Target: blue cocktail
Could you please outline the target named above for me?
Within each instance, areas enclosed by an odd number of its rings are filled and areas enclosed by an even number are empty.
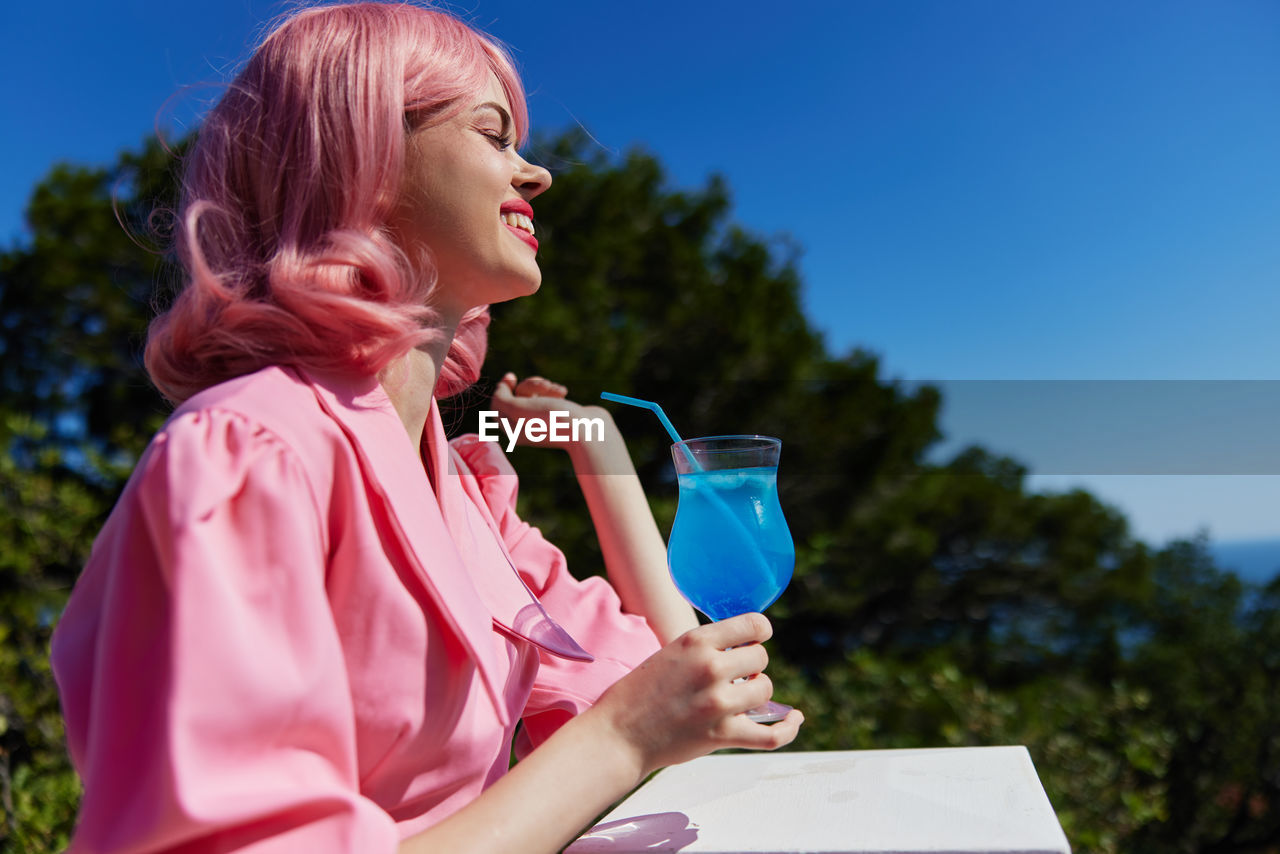
[[[777,494],[777,470],[781,441],[770,437],[746,435],[699,438],[673,444],[672,451],[679,483],[679,505],[668,545],[668,565],[677,588],[694,607],[715,621],[753,611],[762,611],[774,602],[791,579],[795,559],[794,546]],[[770,712],[752,710],[751,719],[761,721],[780,720],[788,708],[772,702]]]
[[[792,576],[795,555],[792,540],[777,498],[776,470],[759,467],[679,474],[679,506],[667,553],[674,582],[688,601],[714,621],[752,611],[763,611],[776,600]]]

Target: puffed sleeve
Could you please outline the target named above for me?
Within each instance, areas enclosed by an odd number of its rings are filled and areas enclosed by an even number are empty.
[[[455,438],[451,445],[475,478],[519,574],[553,618],[596,658],[594,662],[575,662],[542,652],[538,675],[524,714],[521,738],[515,747],[521,756],[546,739],[570,718],[589,707],[610,686],[661,647],[656,636],[644,618],[623,612],[616,590],[602,577],[579,580],[569,573],[563,552],[543,538],[539,530],[520,519],[516,511],[518,478],[498,443],[480,442],[474,434]]]
[[[238,415],[215,410],[180,414],[154,440],[104,529],[54,634],[52,658],[63,702],[71,753],[85,785],[72,851],[391,852],[399,845],[393,819],[359,793],[353,715],[342,651],[325,592],[326,545],[316,496],[295,454],[271,433]]]

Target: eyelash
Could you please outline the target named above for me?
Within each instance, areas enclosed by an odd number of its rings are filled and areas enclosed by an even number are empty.
[[[510,148],[512,144],[512,138],[509,136],[487,131],[481,133],[495,143],[500,150],[504,151]]]

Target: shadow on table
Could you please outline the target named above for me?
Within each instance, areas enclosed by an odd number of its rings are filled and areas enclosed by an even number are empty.
[[[678,852],[698,839],[697,827],[691,825],[689,817],[682,812],[665,812],[640,816],[598,824],[565,850],[567,854],[594,854],[598,852],[632,852],[637,851]]]

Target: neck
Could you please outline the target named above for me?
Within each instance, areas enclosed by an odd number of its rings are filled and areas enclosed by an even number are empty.
[[[420,447],[436,384],[457,327],[457,319],[438,328],[441,334],[438,339],[411,350],[393,362],[379,374],[378,378],[407,431],[415,447]]]

